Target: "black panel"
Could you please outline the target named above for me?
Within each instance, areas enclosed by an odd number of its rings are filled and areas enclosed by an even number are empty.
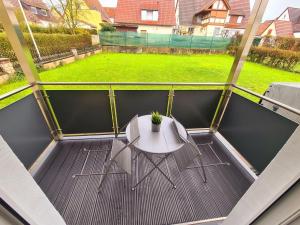
[[[51,141],[50,133],[42,114],[35,99],[33,95],[30,95],[6,107],[0,111],[0,133],[13,151],[27,169],[29,168]]]
[[[211,123],[221,95],[221,90],[179,90],[175,92],[173,104],[172,115],[178,119],[186,128],[206,128],[210,127]]]
[[[108,91],[92,90],[48,90],[47,92],[50,98],[51,103],[57,118],[60,126],[64,134],[91,133],[112,132],[112,120],[110,110],[110,106],[109,102]]]
[[[137,114],[141,115],[150,114],[153,110],[158,111],[162,114],[166,114],[168,99],[168,91],[161,91],[143,90],[139,91],[133,90],[115,91],[116,99],[116,103],[118,119],[119,126],[121,127],[128,122],[133,116]]]
[[[275,156],[289,138],[296,128],[299,125],[295,123],[249,100],[236,94],[233,94],[227,108],[220,126],[220,132],[244,157],[260,172],[264,170],[264,169]]]

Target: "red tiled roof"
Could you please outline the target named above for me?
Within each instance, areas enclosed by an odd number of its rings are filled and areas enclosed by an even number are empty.
[[[115,12],[116,8],[114,7],[103,7],[110,19],[111,18],[115,18]]]
[[[173,0],[118,0],[117,7],[115,13],[115,23],[130,24],[136,24],[153,25],[172,26],[176,24],[175,17],[175,4]],[[159,12],[158,21],[147,21],[141,20],[141,9],[158,10]]]
[[[99,12],[100,12],[102,20],[106,22],[111,22],[108,15],[104,9],[99,1],[100,0],[84,0],[87,5],[90,9],[97,10]]]
[[[250,1],[248,0],[229,0],[229,2],[231,9],[229,13],[229,15],[235,15],[244,16],[244,19],[243,19],[241,24],[238,25],[238,28],[245,28],[249,18],[250,14]]]
[[[41,0],[21,0],[21,3],[25,3],[26,5],[33,6],[39,8],[48,10],[48,8],[46,4]],[[9,2],[15,7],[19,7],[19,4],[17,0],[8,0],[8,2]]]
[[[262,35],[265,30],[272,24],[274,20],[267,20],[262,23],[260,25],[256,34],[257,35],[259,36]]]
[[[288,21],[286,21],[276,20],[275,23],[276,35],[279,36],[283,36],[292,37],[293,35],[293,31],[292,22]]]
[[[54,17],[53,16],[45,3],[41,0],[21,0],[21,3],[23,7],[26,17],[29,21],[35,23],[39,23],[42,21],[46,21],[54,23],[58,20]],[[43,9],[47,11],[47,16],[44,16],[38,13],[39,14],[34,14],[31,10],[31,6],[41,9]],[[19,8],[20,7],[18,1],[16,0],[8,0],[8,2],[12,4],[15,8]]]
[[[288,9],[290,20],[292,23],[293,28],[293,32],[300,32],[300,8],[295,8],[289,7]]]
[[[47,5],[41,0],[21,0],[21,2],[23,2],[28,5],[33,6],[44,9],[48,9]]]

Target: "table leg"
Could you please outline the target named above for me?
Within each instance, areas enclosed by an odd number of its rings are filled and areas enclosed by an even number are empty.
[[[163,176],[164,174],[164,176],[172,185],[175,190],[176,188],[176,186],[170,178],[159,168],[159,164],[160,164],[162,163],[156,164],[155,163],[146,153],[143,153],[148,160],[154,165],[154,169],[156,168]],[[170,154],[166,154],[165,157],[162,158],[161,161],[158,162],[160,162],[167,159]]]
[[[158,167],[164,160],[164,158],[163,158],[157,163],[159,164],[155,164],[154,162],[154,167],[139,181],[136,185],[132,187],[132,190],[135,190],[137,186],[145,180],[154,170],[158,168]],[[145,153],[144,155],[148,158]],[[171,180],[170,182],[173,184],[173,183]]]

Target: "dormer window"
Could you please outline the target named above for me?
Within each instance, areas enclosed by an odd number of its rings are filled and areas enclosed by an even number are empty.
[[[238,16],[237,23],[240,24],[242,22],[243,16]]]
[[[212,8],[214,9],[221,10],[226,10],[226,7],[223,1],[219,0],[214,3]]]
[[[141,10],[141,20],[150,21],[158,21],[158,10]]]
[[[40,13],[42,16],[47,16],[48,14],[47,15],[47,11],[48,10],[42,9],[41,8]]]
[[[31,12],[34,14],[38,14],[37,8],[32,6],[31,7]]]

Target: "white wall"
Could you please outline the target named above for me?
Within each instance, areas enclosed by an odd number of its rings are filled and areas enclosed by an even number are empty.
[[[147,33],[165,34],[172,34],[173,26],[155,26],[143,25],[139,25],[138,28],[137,32],[141,32],[143,30],[147,31]]]
[[[262,34],[261,36],[266,36],[267,35],[269,30],[272,29],[272,32],[269,34],[272,36],[276,36],[276,29],[274,21]]]
[[[0,135],[0,197],[31,225],[65,225],[65,222],[61,216],[48,199],[47,197],[37,184],[33,178],[7,144]]]
[[[289,21],[290,21],[289,16],[288,10],[286,10],[278,19],[278,20]]]
[[[294,37],[296,38],[300,38],[300,32],[296,32],[295,34],[294,32]]]

